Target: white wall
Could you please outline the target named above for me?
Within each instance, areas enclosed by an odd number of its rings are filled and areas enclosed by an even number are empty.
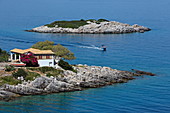
[[[54,67],[54,59],[40,59],[39,58],[38,63],[40,67],[47,66]]]

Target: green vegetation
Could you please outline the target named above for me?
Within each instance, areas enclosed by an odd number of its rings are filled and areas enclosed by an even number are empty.
[[[75,54],[73,53],[69,50],[63,46],[59,44],[54,46],[53,45],[52,51],[55,52],[55,55],[63,58],[67,60],[72,60],[77,58],[73,55]]]
[[[47,77],[54,76],[52,77],[57,77],[58,75],[62,75],[63,74],[63,70],[56,69],[55,71],[51,71],[46,74]]]
[[[93,19],[85,20],[81,19],[81,20],[66,21],[56,21],[50,24],[44,25],[50,27],[55,27],[57,24],[58,27],[67,28],[79,28],[80,26],[84,26],[85,25],[89,23],[87,23],[88,21],[99,24],[100,22],[109,21],[105,19],[99,19],[97,20]]]
[[[28,74],[25,78],[26,81],[31,80],[31,81],[40,76],[41,76],[41,75],[35,72],[28,72]]]
[[[69,63],[62,60],[61,59],[58,63],[59,66],[66,70],[70,70],[74,72],[78,72],[75,70],[74,69]]]
[[[0,62],[7,62],[9,57],[9,53],[5,51],[0,48]]]
[[[54,76],[55,77],[59,75],[62,75],[63,74],[63,70],[56,69],[52,67],[40,67],[36,68],[26,68],[29,70],[36,71],[46,74],[47,77]]]
[[[24,69],[20,68],[17,70],[17,71],[12,73],[13,77],[17,78],[22,76],[24,79],[28,74]]]
[[[45,26],[52,27],[56,27],[54,26],[58,25],[58,27],[67,28],[77,28],[81,26],[85,25],[88,23],[85,21],[78,21],[74,20],[76,21],[56,21],[50,24],[48,24]]]
[[[4,85],[3,84],[16,85],[20,83],[21,83],[21,81],[16,79],[12,76],[3,76],[5,77],[1,77],[0,80],[0,86]]]
[[[14,71],[15,69],[15,67],[11,65],[6,65],[5,67],[5,71],[10,72],[10,71]]]
[[[54,46],[54,42],[46,40],[47,41],[41,42],[37,42],[36,44],[32,45],[32,48],[43,50],[52,50],[50,49]]]
[[[46,41],[42,42],[38,42],[31,47],[33,48],[43,50],[52,50],[55,54],[55,55],[63,58],[67,60],[72,60],[76,58],[74,55],[74,53],[73,53],[69,50],[63,46],[59,44],[58,45],[54,45],[54,42],[50,41]]]
[[[27,68],[28,70],[37,71],[44,73],[51,71],[55,71],[56,69],[52,67],[45,67],[47,66],[43,67],[33,68]]]
[[[24,79],[24,80],[28,81],[29,80],[34,80],[35,78],[40,76],[41,75],[35,72],[30,72],[27,70],[21,68],[20,67],[17,71],[12,73],[13,77],[17,79],[17,78],[22,76]]]

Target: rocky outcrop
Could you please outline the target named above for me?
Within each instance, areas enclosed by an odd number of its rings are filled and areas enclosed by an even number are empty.
[[[64,75],[56,77],[49,77],[43,76],[39,77],[32,81],[28,82],[23,82],[22,84],[14,85],[10,85],[6,84],[1,87],[0,94],[0,99],[3,99],[9,97],[13,98],[19,95],[35,95],[52,93],[63,92],[73,91],[82,90],[85,88],[92,88],[99,87],[112,84],[115,83],[119,83],[126,82],[129,80],[133,79],[133,76],[137,76],[134,73],[126,71],[121,71],[114,69],[108,67],[92,66],[82,65],[78,65],[80,66],[75,66],[74,69],[77,70],[77,73],[75,73],[71,71],[66,70],[64,71]]]
[[[20,96],[19,94],[18,96],[18,94],[7,91],[5,91],[1,89],[0,90],[0,100],[3,100],[8,101],[12,99]]]
[[[141,71],[139,70],[133,69],[131,70],[138,74],[142,75],[146,75],[155,76],[155,74],[150,72]]]
[[[136,24],[131,26],[131,25],[118,22],[112,21],[108,21],[110,22],[105,22],[97,23],[89,22],[89,24],[82,26],[81,26],[78,28],[66,28],[58,27],[57,25],[54,27],[41,26],[39,27],[34,28],[31,30],[27,30],[25,31],[32,32],[49,33],[76,33],[80,34],[80,33],[97,34],[116,34],[129,33],[138,32],[142,33],[146,31],[150,31],[152,29],[142,26],[140,26]]]

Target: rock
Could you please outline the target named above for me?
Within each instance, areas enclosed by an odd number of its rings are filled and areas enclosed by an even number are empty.
[[[20,95],[10,92],[2,90],[0,90],[0,100],[3,100],[8,101],[20,96]]]
[[[34,87],[32,88],[45,89],[52,81],[52,79],[47,77],[42,76],[36,79],[30,83],[30,86]]]
[[[139,70],[133,69],[131,70],[136,72],[135,73],[143,75],[146,75],[155,76],[155,74],[150,72],[141,71]]]

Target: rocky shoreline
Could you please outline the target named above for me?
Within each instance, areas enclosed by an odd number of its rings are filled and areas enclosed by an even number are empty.
[[[119,34],[128,33],[132,33],[136,32],[143,33],[147,31],[150,31],[151,29],[146,27],[137,25],[138,24],[131,25],[118,22],[114,21],[112,21],[96,23],[88,21],[88,24],[86,25],[81,26],[77,28],[66,28],[58,27],[58,25],[57,25],[54,27],[50,27],[46,26],[46,25],[34,28],[30,30],[26,30],[26,31],[31,32],[48,33],[67,33],[84,34]]]
[[[14,85],[4,84],[4,85],[0,87],[0,100],[4,100],[7,101],[15,98],[20,96],[29,95],[37,95],[46,94],[63,92],[78,91],[82,90],[86,88],[95,88],[103,86],[110,85],[116,83],[123,83],[128,81],[134,79],[134,76],[139,76],[142,74],[138,74],[126,71],[122,71],[114,69],[112,69],[108,67],[92,66],[82,65],[78,65],[73,67],[77,70],[77,73],[70,71],[66,70],[64,71],[64,75],[55,77],[52,76],[50,77],[43,76],[39,77],[32,81],[23,82],[22,84]]]

